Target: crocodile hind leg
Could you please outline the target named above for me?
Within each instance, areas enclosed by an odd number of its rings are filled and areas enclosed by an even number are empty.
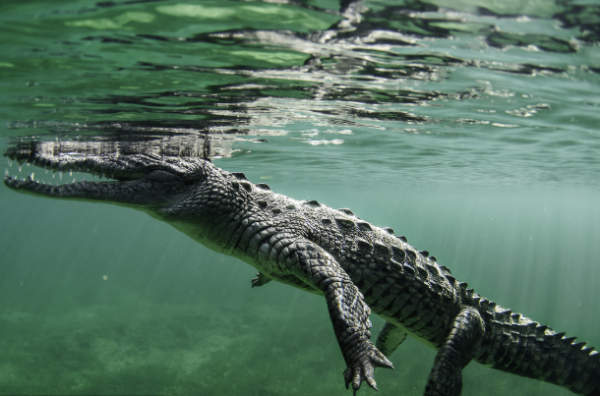
[[[360,387],[362,382],[366,381],[372,388],[377,389],[374,374],[375,367],[382,367],[393,368],[392,364],[373,344],[370,340],[371,334],[369,330],[371,324],[369,319],[370,309],[364,301],[363,296],[352,282],[348,275],[331,255],[318,245],[307,240],[298,240],[290,243],[280,251],[277,257],[277,262],[281,270],[294,275],[304,283],[318,290],[325,295],[330,316],[336,337],[347,366],[344,375],[346,387],[351,383],[355,394]]]
[[[475,356],[480,347],[485,331],[485,325],[478,311],[466,306],[455,318],[448,335],[445,341],[439,349],[435,359],[433,367],[428,379],[424,394],[426,396],[460,396],[462,388],[462,370]]]
[[[376,342],[376,346],[385,356],[389,358],[397,348],[407,337],[407,332],[403,329],[398,327],[390,322],[386,322],[384,326],[380,332]]]

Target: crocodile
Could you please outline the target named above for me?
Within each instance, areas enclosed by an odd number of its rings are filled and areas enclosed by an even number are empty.
[[[301,201],[273,192],[266,184],[253,184],[241,173],[222,170],[206,159],[153,153],[96,153],[60,149],[41,150],[38,142],[24,148],[10,149],[4,154],[11,161],[25,162],[61,174],[74,170],[107,177],[107,181],[84,181],[54,185],[36,181],[34,175],[20,180],[6,170],[4,180],[5,185],[18,192],[53,198],[109,203],[138,209],[172,226],[210,249],[241,259],[260,271],[251,281],[252,288],[262,286],[274,280],[325,297],[335,336],[346,364],[343,374],[346,387],[352,386],[354,395],[364,381],[376,390],[375,367],[394,368],[388,358],[409,335],[438,350],[424,390],[426,396],[454,396],[462,393],[462,369],[472,360],[493,368],[559,385],[577,394],[600,396],[600,360],[598,352],[575,339],[503,307],[477,294],[426,251],[420,251],[409,245],[405,237],[395,235],[391,228],[381,228],[359,218],[349,209],[333,209],[314,200]],[[369,316],[372,311],[386,320],[375,344],[371,340]]]

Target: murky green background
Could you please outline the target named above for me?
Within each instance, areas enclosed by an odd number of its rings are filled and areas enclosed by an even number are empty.
[[[0,2],[0,150],[19,140],[78,140],[186,144],[210,141],[210,153],[219,168],[244,172],[253,183],[267,182],[273,190],[300,199],[316,199],[333,207],[348,207],[366,221],[393,228],[418,249],[426,249],[482,295],[558,330],[600,347],[600,127],[600,4],[596,2],[507,1],[401,2],[369,1],[344,8],[334,1],[265,2],[89,1],[46,2],[37,0]],[[44,199],[17,194],[0,185],[0,394],[345,395],[342,373],[344,367],[323,299],[273,282],[260,289],[249,288],[255,270],[241,262],[216,254],[141,212],[114,206]],[[396,370],[377,370],[380,395],[421,395],[435,352],[410,339],[392,357]],[[564,389],[471,364],[464,372],[464,395],[568,395]],[[384,322],[373,316],[374,338]],[[365,384],[361,394],[375,394]],[[51,179],[38,170],[36,178]]]

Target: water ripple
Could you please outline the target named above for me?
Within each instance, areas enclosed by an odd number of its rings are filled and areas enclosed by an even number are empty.
[[[166,1],[82,2],[69,5],[39,4],[35,8],[9,3],[0,6],[2,24],[0,50],[6,55],[0,63],[3,134],[23,141],[40,140],[137,141],[159,145],[174,137],[197,148],[212,140],[209,156],[245,156],[249,162],[264,150],[283,164],[291,164],[334,148],[342,150],[321,165],[335,167],[334,161],[353,161],[358,147],[366,170],[385,179],[391,173],[434,182],[486,184],[504,180],[520,183],[566,182],[589,185],[589,179],[598,180],[600,169],[594,153],[598,136],[598,40],[600,15],[595,5],[544,2],[544,7],[523,2],[496,3],[413,1],[401,5],[384,1],[344,2],[338,7],[326,2],[230,2],[174,3]]]

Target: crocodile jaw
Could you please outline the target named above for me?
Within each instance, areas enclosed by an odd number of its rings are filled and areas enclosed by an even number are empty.
[[[118,181],[96,182],[92,182],[84,181],[53,185],[38,181],[34,179],[34,173],[23,180],[10,176],[9,172],[5,170],[4,182],[6,186],[19,192],[34,195],[42,195],[47,197],[56,198],[95,201],[101,201],[115,203],[129,204],[130,206],[145,205],[159,202],[146,199],[144,194],[135,194],[140,188],[139,181],[122,182]]]
[[[109,181],[83,181],[52,185],[35,179],[34,174],[20,180],[5,169],[4,182],[7,187],[19,192],[34,195],[40,195],[53,198],[82,200],[117,204],[146,210],[150,209],[157,210],[166,206],[183,193],[189,190],[191,185],[190,180],[184,180],[177,167],[184,163],[186,172],[199,163],[173,157],[170,164],[156,156],[140,154],[126,155],[113,154],[84,155],[74,152],[54,154],[36,149],[8,151],[5,155],[9,160],[33,165],[59,174],[59,179],[63,180],[63,173],[76,171],[98,176],[102,179],[106,177]]]

